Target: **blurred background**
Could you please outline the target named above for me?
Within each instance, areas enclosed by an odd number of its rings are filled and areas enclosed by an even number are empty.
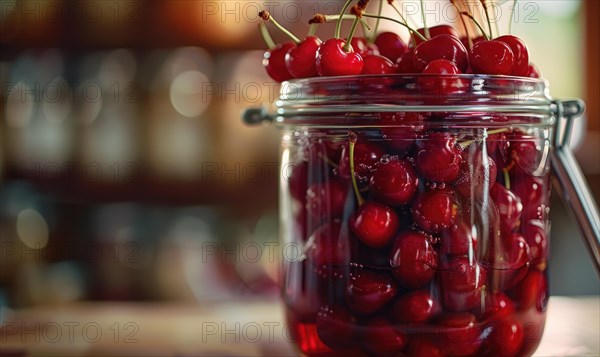
[[[10,311],[35,306],[55,306],[80,301],[166,301],[188,303],[246,299],[277,299],[277,261],[271,246],[277,242],[277,176],[279,132],[269,126],[247,127],[240,120],[240,111],[249,106],[271,106],[279,87],[268,78],[261,64],[265,46],[257,32],[257,13],[263,7],[300,37],[306,31],[306,21],[316,12],[337,13],[344,1],[125,1],[0,0],[0,36],[1,115],[0,158],[0,324]],[[551,84],[551,93],[556,98],[581,97],[589,104],[586,116],[580,120],[573,144],[578,158],[598,199],[600,192],[599,38],[598,19],[600,1],[546,0],[520,3],[512,32],[526,40],[533,60]],[[552,213],[551,293],[565,295],[599,295],[598,279],[584,247],[559,198],[554,195]],[[430,22],[447,22],[440,10],[446,2],[427,1]],[[499,7],[501,28],[506,28],[509,2]],[[325,37],[333,28],[325,26],[317,32]],[[403,32],[390,23],[382,28]],[[275,40],[285,38],[271,28]]]

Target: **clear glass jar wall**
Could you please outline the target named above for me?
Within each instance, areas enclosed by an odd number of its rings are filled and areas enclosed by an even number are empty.
[[[283,241],[297,249],[286,249],[283,258],[282,295],[295,343],[303,354],[311,356],[529,356],[535,351],[543,332],[548,295],[547,270],[549,227],[549,155],[554,119],[544,81],[507,77],[419,75],[313,79],[284,83],[276,122],[284,129],[281,169],[281,212]]]

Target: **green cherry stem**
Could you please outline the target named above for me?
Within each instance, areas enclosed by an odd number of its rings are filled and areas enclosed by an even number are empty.
[[[489,41],[490,40],[490,36],[487,34],[483,28],[472,15],[465,11],[459,13],[462,14],[460,15],[466,16],[472,20],[485,38],[485,39]]]
[[[342,14],[343,16],[352,1],[353,0],[346,0],[346,1],[340,13],[340,17],[339,17],[337,22],[336,25],[334,37],[337,38],[341,38]]]
[[[421,14],[423,25],[425,36],[428,40],[430,37],[430,33],[426,23],[426,16],[425,11],[424,0],[420,0],[421,8]]]
[[[504,168],[502,169],[503,173],[504,181],[504,185],[509,191],[511,188],[510,180],[509,169],[508,168]]]
[[[485,16],[487,21],[489,32],[490,39],[491,38],[493,38],[493,34],[490,16],[489,15],[489,10],[487,5],[486,0],[480,0],[481,3],[483,7]]]
[[[391,21],[399,24],[405,27],[406,28],[412,33],[417,36],[424,41],[428,40],[422,35],[418,32],[416,31],[406,24],[399,21],[395,19],[389,17],[376,15],[373,14],[363,13],[362,17],[373,18],[379,18],[385,20]]]
[[[265,23],[260,21],[258,25],[260,33],[265,43],[269,49],[272,49],[276,47],[276,45],[271,36],[269,32]]]
[[[301,40],[288,30],[276,21],[267,11],[263,10],[259,12],[258,16],[262,19],[266,21],[270,21],[275,26],[282,32],[292,39],[292,41],[298,44],[302,41]]]
[[[496,129],[487,131],[486,133],[488,136],[504,132],[509,131],[509,128],[499,128],[501,129]],[[458,144],[463,150],[477,140],[465,140],[467,141],[459,142]]]
[[[460,19],[463,26],[468,43],[469,48],[467,49],[471,49],[473,46],[472,38],[471,38],[469,30],[465,20],[463,16],[460,16]],[[456,3],[455,4],[455,0],[450,0],[451,3],[455,8],[458,14],[460,14],[460,9]]]
[[[358,18],[360,17],[356,17],[352,24],[350,31],[345,44],[342,49],[346,52],[350,52],[352,48],[351,41],[354,35],[356,29],[360,19]]]
[[[394,1],[388,1],[388,3],[396,12],[404,23],[405,24],[408,26],[408,24],[407,20],[403,15],[399,9],[397,8],[393,2]],[[417,45],[415,37],[414,37],[411,32],[411,40],[415,48]]]
[[[355,146],[357,139],[357,135],[353,132],[349,132],[349,159],[351,178],[352,183],[353,187],[359,206],[361,206],[365,201],[361,194],[357,184],[355,175],[354,158],[354,154]]]

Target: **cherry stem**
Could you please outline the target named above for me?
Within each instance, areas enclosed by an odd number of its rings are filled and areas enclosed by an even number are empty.
[[[353,0],[346,0],[346,2],[343,7],[341,11],[336,25],[334,37],[336,38],[340,38],[341,34],[342,19],[347,9],[352,1]]]
[[[349,135],[349,159],[351,178],[352,183],[353,187],[359,206],[360,206],[364,203],[364,199],[361,194],[358,188],[355,175],[354,158],[354,154],[355,146],[357,139],[356,133],[350,132]]]
[[[396,7],[392,1],[389,2],[389,4],[397,13],[400,17],[403,22],[408,26],[408,24],[407,20],[402,14],[400,10]],[[411,40],[415,48],[417,45],[415,37],[414,37],[411,32]]]
[[[511,10],[510,19],[509,17],[508,33],[511,34],[513,19],[516,7],[517,7],[517,0],[514,0],[512,9]]]
[[[507,168],[503,168],[504,183],[505,187],[509,190],[511,189],[510,180],[509,171]]]
[[[421,13],[423,25],[425,36],[428,40],[430,37],[430,33],[426,23],[426,16],[425,11],[424,0],[422,0],[420,1],[421,7]]]
[[[350,52],[352,48],[351,41],[353,37],[358,23],[360,19],[358,18],[360,17],[356,17],[352,24],[352,26],[345,44],[342,49],[346,52]]]
[[[314,36],[317,30],[319,24],[317,23],[313,23],[309,25],[309,28],[307,32],[307,37],[312,36]]]
[[[261,22],[258,24],[260,33],[265,43],[269,49],[272,49],[276,47],[276,45],[271,36],[264,22]]]
[[[501,129],[490,130],[486,133],[488,136],[508,131],[510,130],[507,128],[499,128]],[[459,146],[463,149],[464,149],[477,140],[472,139],[474,140],[468,140],[461,142],[458,143]]]
[[[372,18],[379,18],[397,23],[405,27],[406,28],[415,35],[417,36],[424,41],[427,41],[427,38],[426,38],[418,32],[416,31],[406,24],[399,21],[395,19],[389,17],[376,15],[372,14],[363,13],[362,15],[363,17]]]
[[[377,31],[379,26],[380,20],[380,18],[377,18],[372,32],[371,35],[368,40],[369,43],[374,43],[377,35]],[[378,12],[378,16],[381,16],[383,5],[383,0],[380,0],[379,3]]]
[[[460,16],[461,21],[466,35],[469,48],[470,50],[473,46],[473,44],[468,27],[465,20],[463,16]],[[456,3],[455,4],[455,0],[451,0],[451,3],[455,8],[458,14],[460,14],[460,9]]]
[[[461,15],[466,16],[472,20],[485,38],[485,39],[489,41],[490,39],[490,38],[482,27],[472,15],[465,11],[464,11],[460,13]]]
[[[287,29],[280,24],[267,12],[263,10],[259,13],[259,17],[263,19],[263,20],[270,21],[274,25],[282,32],[292,39],[292,41],[298,44],[302,41]]]
[[[493,36],[493,33],[492,28],[488,7],[485,0],[480,0],[481,3],[484,9],[485,16],[488,24],[489,34],[490,38],[494,37]]]

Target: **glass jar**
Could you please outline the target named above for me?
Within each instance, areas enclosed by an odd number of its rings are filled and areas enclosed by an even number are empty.
[[[529,356],[537,349],[544,328],[548,295],[547,261],[549,229],[550,161],[556,115],[544,80],[498,76],[393,75],[302,79],[283,83],[274,121],[283,131],[280,188],[280,212],[283,244],[282,295],[293,338],[302,354],[310,356],[397,356]]]

